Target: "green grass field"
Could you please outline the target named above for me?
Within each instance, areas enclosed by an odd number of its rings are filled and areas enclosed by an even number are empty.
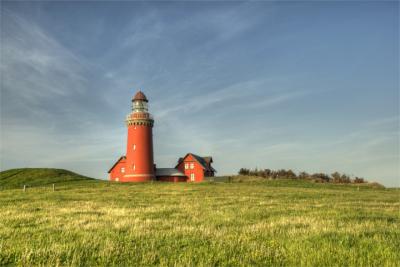
[[[195,265],[264,266],[400,266],[400,203],[400,191],[396,189],[373,188],[365,186],[322,184],[293,180],[280,180],[224,183],[162,183],[128,184],[112,183],[93,180],[71,173],[64,175],[70,180],[64,181],[56,172],[61,170],[29,170],[19,176],[4,172],[0,176],[0,265],[31,265],[136,266],[163,265],[191,266]],[[30,182],[36,186],[23,192],[20,184]],[[56,183],[56,191],[52,192],[52,182]],[[35,182],[29,178],[32,171]]]

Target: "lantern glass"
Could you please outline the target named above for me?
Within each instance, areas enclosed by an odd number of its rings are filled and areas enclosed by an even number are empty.
[[[135,112],[148,112],[148,107],[147,102],[138,100],[136,100],[132,102],[132,110]]]

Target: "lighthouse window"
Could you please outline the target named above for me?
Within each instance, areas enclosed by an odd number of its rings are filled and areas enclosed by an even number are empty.
[[[194,169],[194,163],[190,163],[190,169]]]
[[[133,164],[133,170],[135,170],[135,164]]]
[[[121,169],[121,173],[125,173],[125,168],[123,166]]]
[[[187,163],[185,163],[185,169],[189,169],[189,164]]]
[[[136,150],[136,145],[134,143],[133,148],[133,150]]]

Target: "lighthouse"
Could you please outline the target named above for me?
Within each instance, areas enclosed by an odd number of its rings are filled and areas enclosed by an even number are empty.
[[[155,172],[153,154],[153,149],[152,130],[154,121],[151,115],[148,111],[148,101],[143,92],[138,91],[132,99],[132,111],[126,116],[127,136],[125,167],[121,181],[132,182],[138,182],[154,180],[155,178]]]
[[[152,130],[154,121],[148,110],[148,100],[142,91],[138,91],[133,98],[131,112],[126,116],[127,136],[126,154],[120,157],[108,171],[110,180],[117,182],[144,182],[156,180],[158,181],[181,182],[200,182],[204,180],[206,176],[214,176],[215,170],[210,164],[213,162],[212,157],[202,157],[189,152],[185,157],[179,158],[178,163],[175,168],[155,168],[153,153],[153,143]]]

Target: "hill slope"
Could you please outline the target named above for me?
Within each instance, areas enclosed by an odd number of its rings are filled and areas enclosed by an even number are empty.
[[[96,179],[83,176],[67,170],[62,169],[42,168],[22,168],[18,169],[13,169],[1,172],[0,173],[0,187],[5,188],[16,188],[21,187],[25,185],[32,187],[37,186],[42,186],[52,184],[67,183],[71,182],[84,181],[95,181]]]

